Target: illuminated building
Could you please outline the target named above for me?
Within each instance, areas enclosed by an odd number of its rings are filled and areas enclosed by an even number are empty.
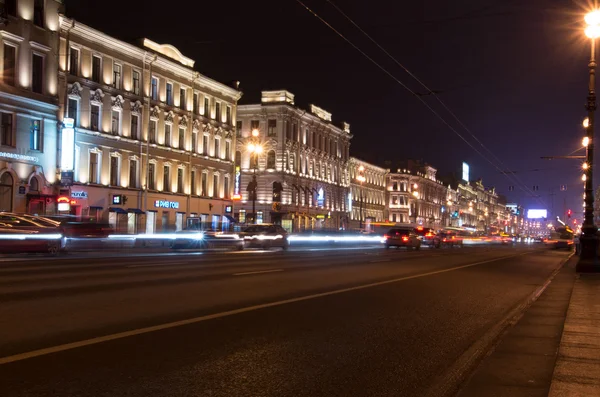
[[[426,227],[439,228],[445,225],[443,216],[447,211],[448,189],[442,182],[436,179],[437,170],[429,165],[412,161],[408,161],[405,168],[399,168],[396,172],[388,173],[386,182],[388,215],[388,220],[395,223],[402,224],[422,225]]]
[[[243,105],[238,107],[236,161],[240,168],[239,193],[242,199],[236,206],[236,215],[241,223],[247,222],[252,210],[252,203],[247,188],[255,171],[257,181],[256,222],[280,222],[285,229],[293,231],[347,227],[347,216],[350,181],[348,171],[349,151],[351,135],[349,124],[345,123],[340,127],[333,125],[331,114],[312,104],[309,111],[294,106],[294,95],[286,90],[277,91],[263,91],[260,104]],[[257,130],[261,152],[258,156],[258,164],[253,165],[254,153],[248,150],[248,144],[252,142],[251,130]]]
[[[349,226],[354,229],[359,228],[362,218],[363,227],[368,229],[371,222],[381,222],[385,220],[386,204],[386,176],[389,170],[371,164],[354,157],[351,157],[349,161],[350,192],[351,207],[349,210],[350,222]]]
[[[57,133],[57,64],[56,59],[57,47],[58,12],[63,2],[54,0],[39,1],[11,0],[0,3],[0,53],[0,211],[27,212],[37,214],[55,213],[56,207],[56,198],[54,186],[56,179]]]
[[[194,217],[215,225],[229,220],[233,191],[236,106],[241,94],[238,90],[217,82],[195,71],[194,62],[170,44],[159,44],[145,38],[138,46],[116,39],[77,21],[60,17],[60,52],[59,67],[60,119],[73,118],[75,130],[75,167],[74,182],[67,193],[78,202],[71,210],[72,214],[107,218],[119,231],[132,233],[165,230],[181,230],[186,224],[186,218]]]

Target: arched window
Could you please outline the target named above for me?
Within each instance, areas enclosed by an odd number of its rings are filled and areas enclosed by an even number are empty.
[[[276,161],[276,155],[274,150],[270,150],[267,154],[267,169],[275,169]]]
[[[295,156],[294,154],[290,154],[289,159],[289,167],[290,171],[295,171]]]
[[[30,185],[29,190],[32,191],[36,192],[39,191],[39,182],[37,178],[36,177],[32,177],[30,181]]]
[[[235,156],[235,164],[236,166],[240,166],[241,164],[241,151],[236,151]]]
[[[5,172],[0,178],[0,211],[12,211],[13,192],[14,186],[14,181],[12,176],[9,172]]]

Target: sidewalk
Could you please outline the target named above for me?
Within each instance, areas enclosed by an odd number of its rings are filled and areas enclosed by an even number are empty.
[[[565,323],[549,395],[551,397],[600,396],[600,274],[579,274],[575,282]]]

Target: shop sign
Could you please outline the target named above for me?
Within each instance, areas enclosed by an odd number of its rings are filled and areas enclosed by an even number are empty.
[[[240,166],[236,166],[235,168],[234,189],[233,200],[237,200],[241,199],[240,189],[241,179],[241,170]]]
[[[315,216],[317,217],[315,218],[320,219],[325,219],[325,215],[321,214],[319,214]]]
[[[155,207],[158,208],[177,209],[179,209],[179,202],[176,202],[164,200],[156,200],[155,203]]]
[[[232,205],[226,205],[225,208],[225,213],[232,213]]]
[[[35,156],[24,155],[15,153],[5,152],[0,152],[0,157],[11,159],[18,160],[33,162],[39,162],[39,158]]]
[[[73,171],[61,171],[61,186],[71,186],[73,185],[74,173]]]
[[[75,199],[87,199],[88,197],[88,193],[83,191],[72,191],[71,193],[71,197]]]
[[[24,186],[19,186],[18,190],[18,194],[22,195],[26,194],[26,187]]]
[[[317,205],[321,207],[323,207],[325,198],[324,197],[324,191],[322,187],[320,188],[319,188],[317,196]]]
[[[71,200],[67,197],[62,196],[57,198],[57,209],[59,212],[70,211]]]

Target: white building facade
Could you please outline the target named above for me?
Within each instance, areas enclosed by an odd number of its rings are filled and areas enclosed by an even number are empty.
[[[237,127],[236,164],[239,168],[235,194],[239,194],[241,200],[235,206],[236,217],[240,223],[247,223],[252,213],[252,201],[247,188],[255,172],[257,183],[257,195],[255,203],[256,223],[267,222],[279,223],[289,231],[345,228],[348,224],[350,182],[348,170],[350,141],[352,137],[349,124],[344,123],[339,127],[332,124],[330,113],[312,104],[310,112],[294,106],[294,95],[286,90],[277,91],[262,91],[261,104],[243,105],[238,107]],[[258,142],[263,151],[258,156],[258,163],[254,165],[253,154],[248,149],[248,144],[257,140],[251,136],[254,129],[259,131]],[[282,187],[280,193],[276,193],[278,186]]]
[[[389,170],[374,165],[354,157],[351,157],[349,163],[349,171],[351,194],[351,207],[349,208],[350,218],[350,228],[354,229],[363,228],[368,229],[371,223],[376,222],[383,222],[387,220],[386,215],[386,177]]]
[[[236,107],[241,94],[238,90],[208,78],[194,70],[194,61],[180,53],[174,46],[145,39],[137,46],[119,40],[78,22],[62,17],[60,21],[60,65],[59,70],[60,120],[74,121],[74,170],[72,187],[64,183],[60,194],[70,196],[72,214],[106,219],[121,232],[133,233],[180,230],[186,226],[188,217],[217,226],[231,220],[233,183]]]
[[[57,179],[57,120],[58,98],[57,71],[59,10],[62,6],[62,1],[7,0],[1,5],[0,29],[0,211],[28,212],[34,214],[54,213],[56,205],[55,183]]]

